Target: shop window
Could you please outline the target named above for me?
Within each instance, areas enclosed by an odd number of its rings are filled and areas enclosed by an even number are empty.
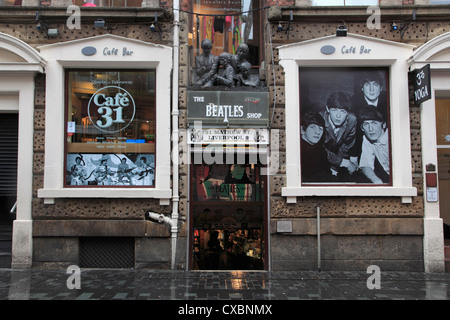
[[[155,125],[156,113],[155,90],[155,70],[67,70],[66,75],[66,143],[65,147],[66,155],[65,161],[66,165],[65,186],[75,187],[80,186],[134,186],[154,187],[155,167]]]
[[[265,216],[264,185],[265,179],[261,174],[261,164],[251,163],[247,161],[243,164],[239,164],[236,160],[233,164],[200,164],[192,166],[193,176],[191,182],[193,194],[191,198],[192,236],[193,253],[192,258],[192,269],[208,270],[215,269],[231,270],[235,269],[252,270],[260,270],[265,268],[264,264],[266,260],[265,251]]]
[[[248,55],[247,59],[255,69],[258,67],[263,57],[263,47],[261,44],[262,38],[260,24],[262,13],[260,1],[256,0],[233,0],[229,1],[207,0],[197,0],[188,3],[190,4],[189,13],[191,14],[189,36],[189,46],[191,50],[191,64],[192,68],[197,67],[197,72],[200,66],[196,62],[196,58],[204,53],[202,44],[205,39],[209,40],[211,44],[211,49],[209,54],[216,57],[225,52],[232,54],[237,54],[239,45],[243,43],[247,44],[248,48]]]
[[[392,185],[391,178],[391,158],[390,125],[388,68],[310,68],[304,67],[299,70],[300,87],[301,177],[302,185],[312,184],[357,186],[366,185]]]

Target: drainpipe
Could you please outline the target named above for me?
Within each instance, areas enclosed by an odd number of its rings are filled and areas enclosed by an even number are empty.
[[[180,7],[179,0],[174,0],[173,3],[174,22],[173,35],[173,75],[172,79],[173,83],[172,88],[172,178],[172,216],[171,221],[172,253],[171,269],[175,270],[176,260],[177,237],[178,231],[179,207],[179,167],[178,169],[179,161],[179,132],[178,128],[179,116],[178,102],[179,92],[179,31],[179,25],[180,21],[179,17]]]
[[[176,256],[179,212],[179,182],[178,184],[179,176],[178,160],[179,154],[179,136],[178,123],[179,119],[178,98],[179,84],[178,86],[179,76],[179,0],[174,0],[173,3],[174,24],[173,33],[173,65],[172,88],[172,132],[171,136],[172,142],[172,178],[172,209],[171,218],[159,213],[151,212],[146,212],[146,218],[154,221],[160,223],[168,224],[171,228],[171,270],[175,270],[176,266]]]

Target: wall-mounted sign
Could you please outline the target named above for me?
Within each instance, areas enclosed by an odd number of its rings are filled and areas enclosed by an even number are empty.
[[[343,45],[341,48],[341,53],[344,54],[370,54],[371,52],[371,48],[365,47],[364,45],[358,46],[351,46]]]
[[[266,92],[238,91],[188,91],[188,122],[192,124],[197,121],[201,121],[203,125],[225,126],[238,125],[245,125],[261,127],[266,127],[268,124],[269,106],[268,102],[270,93]]]
[[[413,82],[414,92],[414,101],[416,105],[420,105],[424,101],[431,99],[431,88],[430,69],[430,65],[428,64],[423,67],[419,69],[414,70],[410,72],[411,80]]]
[[[121,48],[109,47],[104,47],[101,51],[104,56],[129,56],[133,55],[133,51],[126,47]],[[83,47],[81,50],[82,54],[86,56],[91,56],[96,54],[97,50],[95,47],[91,46],[86,46],[88,47]]]
[[[89,46],[82,48],[81,53],[87,56],[89,56],[94,55],[97,51],[95,47]]]
[[[326,45],[321,47],[321,53],[326,54],[326,55],[333,54],[335,51],[335,47],[330,45]]]
[[[188,143],[191,144],[265,144],[269,144],[269,135],[267,129],[224,129],[226,128],[218,129],[205,129],[201,128],[199,129],[190,127],[188,135]]]

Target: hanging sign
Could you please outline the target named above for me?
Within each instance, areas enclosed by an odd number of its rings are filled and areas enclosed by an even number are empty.
[[[216,127],[236,125],[246,125],[256,127],[265,127],[268,125],[269,113],[269,92],[249,91],[188,91],[188,110],[187,117],[190,125],[197,121],[201,121],[203,125],[213,125]]]
[[[419,69],[414,70],[410,72],[411,79],[413,83],[414,91],[414,101],[416,105],[420,105],[423,102],[431,99],[431,90],[430,69],[430,65],[428,64],[423,67]]]

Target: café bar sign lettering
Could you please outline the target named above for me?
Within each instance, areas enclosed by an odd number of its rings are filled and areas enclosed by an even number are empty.
[[[339,50],[340,53],[344,55],[357,55],[355,54],[364,55],[372,53],[372,49],[366,46],[362,45],[358,46],[350,45],[342,45]],[[322,46],[320,50],[322,54],[329,55],[333,54],[336,50],[335,46],[329,45],[324,45],[326,46]]]
[[[188,91],[188,121],[191,125],[196,121],[201,121],[203,125],[209,125],[223,126],[227,127],[233,125],[249,125],[261,127],[266,127],[268,124],[269,103],[268,105],[268,92],[238,91]]]
[[[121,48],[109,47],[104,47],[101,51],[104,56],[131,56],[133,53],[133,51],[126,47]],[[91,46],[86,46],[88,47],[83,47],[81,51],[83,55],[87,56],[91,56],[96,54],[97,53],[97,49],[95,47]]]

